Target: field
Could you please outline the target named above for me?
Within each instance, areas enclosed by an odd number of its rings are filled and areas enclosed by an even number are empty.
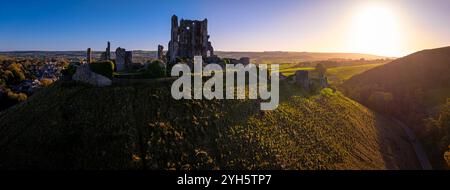
[[[368,64],[364,65],[352,66],[348,66],[336,67],[327,69],[327,75],[329,80],[331,84],[340,84],[346,80],[347,80],[353,76],[356,75],[360,74],[368,70],[378,66],[383,65],[384,64]]]
[[[294,75],[296,71],[301,70],[307,70],[309,71],[314,70],[314,67],[292,67],[291,64],[282,64],[281,63],[279,72],[286,76]]]
[[[375,67],[385,64],[383,63],[380,63],[376,64],[368,64],[352,66],[346,66],[332,67],[327,69],[327,76],[329,80],[330,84],[334,84],[335,85],[340,84],[346,80],[347,80],[353,76],[364,72]],[[314,70],[314,67],[292,67],[291,64],[281,64],[280,67],[280,71],[283,75],[288,76],[295,74],[296,71],[301,70],[306,70],[310,71]]]

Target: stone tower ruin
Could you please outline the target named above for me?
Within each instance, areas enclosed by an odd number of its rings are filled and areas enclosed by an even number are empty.
[[[164,60],[164,47],[162,45],[158,45],[157,54],[157,58],[161,60]]]
[[[110,60],[111,58],[110,43],[108,40],[107,44],[106,53],[105,51],[106,55],[106,60]]]
[[[301,87],[306,90],[309,90],[310,87],[309,72],[304,70],[299,70],[295,72],[295,80],[297,84]]]
[[[115,66],[117,71],[121,71],[131,67],[132,61],[132,51],[126,51],[126,49],[119,47],[118,47],[115,52],[116,56],[116,60],[115,61],[116,65]]]
[[[186,20],[182,19],[178,23],[178,17],[175,15],[172,16],[171,33],[171,40],[169,43],[167,56],[170,63],[176,62],[176,58],[187,58],[192,59],[196,56],[201,56],[206,57],[214,55],[213,48],[209,39],[207,27],[208,22],[206,18],[202,21],[196,20]]]
[[[107,47],[105,52],[102,52],[101,56],[101,60],[111,60],[111,54],[110,47],[110,43],[108,40],[107,45]]]
[[[88,48],[87,50],[86,61],[88,64],[92,62],[92,52],[91,48]]]

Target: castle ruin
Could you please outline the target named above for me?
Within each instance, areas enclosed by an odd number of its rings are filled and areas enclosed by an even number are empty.
[[[208,33],[207,26],[208,21],[205,18],[203,21],[195,20],[186,20],[182,19],[178,23],[178,17],[175,15],[172,16],[171,33],[171,39],[169,43],[167,56],[169,62],[174,63],[177,58],[187,58],[192,59],[196,56],[202,56],[205,58],[214,55],[214,51],[210,41]]]
[[[304,70],[299,70],[295,72],[295,80],[297,84],[303,88],[303,89],[308,90],[310,89],[310,85],[309,72]]]
[[[116,70],[119,71],[123,70],[127,68],[130,68],[132,63],[132,51],[127,51],[123,48],[118,47],[116,50],[115,55],[116,53]]]
[[[157,54],[157,58],[160,60],[165,60],[164,55],[164,47],[162,45],[158,45]]]
[[[111,60],[110,44],[109,40],[107,43],[107,47],[105,52],[102,52],[101,56],[101,60]]]
[[[86,59],[86,63],[88,63],[88,64],[92,62],[92,52],[91,48],[88,48],[87,51]]]

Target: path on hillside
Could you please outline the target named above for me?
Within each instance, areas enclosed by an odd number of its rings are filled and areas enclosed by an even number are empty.
[[[414,149],[415,152],[418,160],[423,170],[432,170],[432,167],[424,150],[421,144],[417,139],[413,131],[403,123],[397,119],[393,118],[392,119],[392,120],[401,126],[401,127],[408,137],[408,139]]]

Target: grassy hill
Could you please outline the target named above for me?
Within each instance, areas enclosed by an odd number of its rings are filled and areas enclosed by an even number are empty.
[[[440,168],[444,166],[444,162],[443,155],[450,143],[450,123],[442,118],[448,118],[448,111],[450,96],[450,47],[446,47],[436,49],[424,50],[393,61],[389,63],[375,68],[353,77],[344,83],[346,94],[371,108],[402,120],[415,130],[422,138],[435,166]]]
[[[15,106],[0,114],[0,168],[38,168],[95,169],[293,169],[416,169],[417,165],[414,153],[401,130],[390,121],[336,92],[326,88],[320,94],[312,95],[307,94],[289,83],[281,83],[281,104],[277,110],[263,112],[259,110],[259,102],[255,100],[173,100],[170,94],[170,83],[166,82],[125,85],[97,88],[70,82],[60,82],[38,92],[27,101]]]

